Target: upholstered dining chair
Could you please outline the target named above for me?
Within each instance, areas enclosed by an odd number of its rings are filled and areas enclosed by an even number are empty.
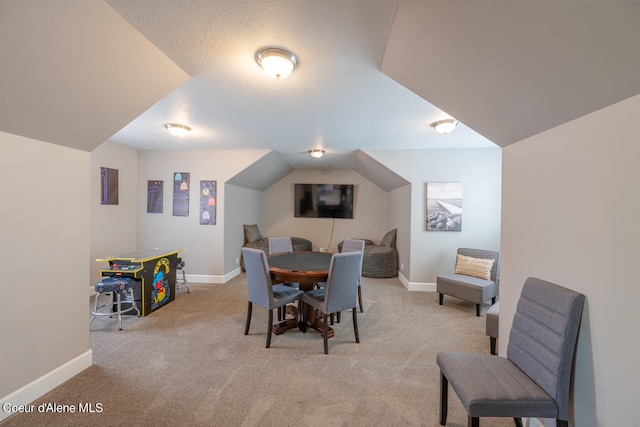
[[[251,319],[253,304],[257,304],[268,310],[269,314],[268,318],[266,348],[270,347],[272,333],[273,319],[273,310],[280,307],[284,307],[287,304],[299,300],[303,292],[296,288],[280,284],[276,285],[272,285],[267,258],[265,252],[261,250],[249,248],[242,248],[242,253],[245,260],[246,276],[248,288],[248,306],[245,330],[245,335],[248,335]]]
[[[525,282],[516,309],[510,334],[506,357],[483,354],[473,354],[454,352],[440,352],[437,356],[437,363],[441,371],[440,424],[446,426],[449,383],[460,399],[468,415],[468,426],[479,427],[479,417],[513,417],[517,427],[522,425],[521,417],[555,418],[557,427],[568,427],[570,383],[575,347],[585,299],[584,295],[557,285],[535,278],[528,278]]]
[[[293,252],[293,246],[292,241],[290,237],[269,237],[269,254],[271,255],[281,253],[289,253]]]
[[[350,252],[362,252],[364,256],[365,241],[360,239],[345,239],[341,247],[341,253]],[[363,311],[363,306],[361,288],[362,266],[362,261],[360,264],[360,273],[358,277],[358,297],[359,307],[361,314]],[[326,286],[326,282],[322,282],[317,284],[319,288]],[[340,312],[336,313],[337,322],[340,323]],[[331,318],[333,324],[333,315]]]
[[[332,255],[326,287],[305,292],[301,298],[301,303],[310,305],[323,314],[324,320],[323,327],[324,353],[328,355],[328,317],[332,314],[338,313],[344,310],[352,309],[354,331],[356,342],[360,343],[357,321],[357,289],[362,260],[362,252],[345,252]],[[303,332],[306,332],[307,318],[303,322]],[[308,310],[303,306],[304,317],[308,315]]]

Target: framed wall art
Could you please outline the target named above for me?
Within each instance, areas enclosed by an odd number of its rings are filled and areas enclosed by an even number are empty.
[[[190,174],[186,172],[174,172],[173,193],[173,216],[189,216],[189,185]]]
[[[458,182],[434,182],[426,184],[426,231],[462,231],[462,183]]]
[[[217,202],[216,189],[216,181],[208,180],[200,181],[200,225],[216,225],[216,206]]]

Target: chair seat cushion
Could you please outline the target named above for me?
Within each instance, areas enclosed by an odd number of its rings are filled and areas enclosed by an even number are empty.
[[[326,288],[318,288],[320,289],[315,289],[304,293],[301,298],[302,302],[303,302],[317,309],[322,309],[325,300]]]
[[[482,279],[470,276],[458,274],[445,274],[437,277],[437,292],[457,297],[462,299],[480,304],[489,299],[497,296],[497,287],[494,281]]]
[[[454,352],[440,352],[437,356],[437,363],[441,370],[460,399],[469,416],[474,417],[524,417],[557,418],[558,414],[558,407],[552,398],[540,387],[508,359],[498,356],[482,354],[473,354]]]
[[[296,300],[299,299],[300,295],[303,294],[303,291],[287,285],[278,284],[272,286],[273,295],[274,299],[274,303],[273,307],[276,307],[287,304]]]
[[[95,284],[95,291],[100,293],[111,292],[117,292],[131,288],[135,282],[135,280],[131,278],[115,277],[108,277],[110,278],[105,278]]]

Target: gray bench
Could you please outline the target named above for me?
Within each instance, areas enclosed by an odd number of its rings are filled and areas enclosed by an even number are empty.
[[[436,280],[437,290],[439,294],[439,304],[443,306],[443,298],[445,294],[459,298],[476,304],[476,316],[480,316],[480,305],[491,298],[493,305],[496,301],[496,298],[499,292],[499,252],[478,249],[462,248],[457,249],[456,267],[456,273],[438,276]],[[493,260],[493,263],[485,278],[475,277],[471,275],[459,273],[462,269],[460,256],[473,258],[475,260]]]

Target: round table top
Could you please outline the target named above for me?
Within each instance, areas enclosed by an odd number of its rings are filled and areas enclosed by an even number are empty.
[[[329,270],[332,254],[333,253],[321,252],[293,252],[273,255],[267,258],[270,267],[296,272],[325,271]]]

